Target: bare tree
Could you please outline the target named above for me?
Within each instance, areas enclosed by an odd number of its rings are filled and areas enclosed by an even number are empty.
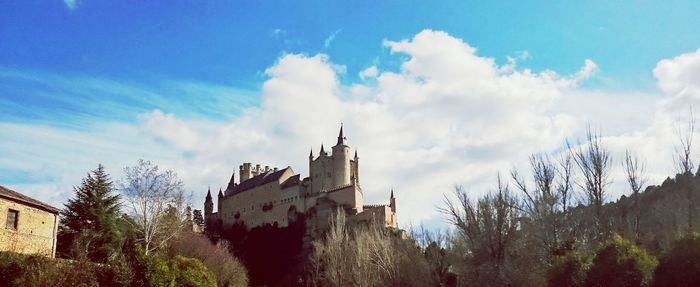
[[[143,244],[146,254],[163,247],[182,230],[186,223],[186,202],[183,184],[172,170],[160,171],[158,166],[149,161],[139,159],[134,167],[126,167],[124,179],[120,183],[120,188],[125,198],[139,239]]]
[[[561,234],[561,225],[560,195],[557,187],[557,165],[550,160],[549,156],[542,154],[535,154],[530,157],[530,164],[534,186],[533,190],[528,187],[524,178],[520,177],[516,169],[511,170],[511,176],[517,187],[523,193],[523,198],[521,206],[523,211],[528,218],[525,222],[529,230],[528,234],[537,239],[539,248],[538,256],[539,260],[544,260],[548,258],[552,251],[559,247]]]
[[[634,216],[633,229],[635,240],[635,242],[639,242],[640,225],[639,224],[640,214],[639,199],[641,190],[647,181],[646,172],[646,164],[640,160],[637,156],[630,153],[628,149],[625,152],[625,158],[623,164],[626,178],[632,192],[632,195],[634,199]]]
[[[567,153],[566,155],[560,158],[558,165],[558,170],[559,180],[557,184],[557,189],[558,197],[560,201],[562,211],[564,216],[568,218],[569,209],[572,203],[572,181],[573,177],[572,168],[573,166],[571,154]]]
[[[691,107],[690,112],[690,117],[685,128],[679,121],[676,127],[676,133],[678,141],[678,145],[674,147],[677,172],[681,174],[692,173],[694,166],[692,159],[692,146],[695,129],[695,122],[693,112]]]
[[[401,239],[383,225],[376,222],[360,226],[346,222],[345,211],[339,210],[331,220],[329,229],[324,239],[314,241],[309,268],[311,277],[309,283],[313,285],[328,286],[428,286],[431,282],[431,273],[426,260],[421,254],[414,241]]]
[[[604,236],[608,231],[603,222],[602,214],[602,207],[607,195],[607,186],[611,183],[609,177],[610,168],[612,160],[609,150],[603,144],[600,135],[592,132],[589,126],[587,133],[587,143],[576,147],[572,146],[567,141],[567,146],[572,157],[581,172],[582,178],[578,184],[585,192],[585,198],[588,204],[594,208],[595,216],[595,229],[597,237]]]
[[[446,215],[448,221],[456,227],[458,231],[457,237],[461,238],[468,250],[467,254],[471,267],[465,272],[472,272],[478,282],[487,283],[493,286],[508,283],[508,275],[506,271],[506,267],[509,251],[513,246],[520,216],[517,200],[511,193],[507,185],[503,183],[499,175],[497,189],[475,202],[470,199],[468,195],[461,187],[457,187],[455,191],[456,201],[446,196],[444,200],[444,206],[437,209]]]
[[[578,184],[586,191],[587,203],[594,206],[598,207],[602,206],[606,197],[606,187],[610,184],[609,175],[609,171],[612,160],[609,152],[603,144],[599,134],[593,133],[589,128],[587,135],[587,144],[574,147],[567,143],[570,152],[583,177],[582,182]]]

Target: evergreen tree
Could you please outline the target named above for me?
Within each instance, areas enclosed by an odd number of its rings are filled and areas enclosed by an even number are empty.
[[[201,210],[195,209],[193,211],[193,224],[197,226],[199,226],[200,229],[203,229],[205,224],[204,218],[203,218]]]
[[[97,169],[88,174],[79,187],[74,187],[75,194],[73,198],[69,199],[61,213],[62,217],[62,237],[67,241],[62,244],[72,248],[73,256],[85,255],[91,260],[97,262],[105,262],[118,254],[121,247],[122,237],[118,227],[118,221],[120,217],[120,196],[114,192],[109,175],[105,172],[104,167],[100,164]]]

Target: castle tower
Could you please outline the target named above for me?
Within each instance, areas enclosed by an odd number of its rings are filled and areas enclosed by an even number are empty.
[[[218,194],[217,205],[217,212],[221,211],[222,209],[223,200],[224,196],[222,192],[221,187]]]
[[[343,134],[343,128],[342,123],[336,145],[332,147],[332,162],[331,164],[333,173],[331,183],[332,187],[342,186],[351,184],[351,170],[350,163],[349,148],[344,142],[345,138]]]
[[[204,210],[205,218],[209,218],[213,213],[213,202],[212,197],[210,192],[210,188],[209,188],[206,196],[204,206]]]

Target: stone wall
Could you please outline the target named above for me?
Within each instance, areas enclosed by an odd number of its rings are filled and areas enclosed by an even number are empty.
[[[55,244],[58,221],[57,215],[50,212],[3,198],[0,198],[0,251],[9,251],[30,254],[39,254],[51,257],[55,257]],[[6,227],[8,213],[9,209],[18,211],[18,221],[17,230],[13,230]]]

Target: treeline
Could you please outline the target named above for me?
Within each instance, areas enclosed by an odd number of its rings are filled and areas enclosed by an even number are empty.
[[[566,150],[557,155],[537,154],[531,156],[528,172],[512,169],[507,176],[498,175],[493,190],[478,198],[470,194],[463,187],[457,187],[453,195],[446,196],[439,210],[451,224],[451,229],[443,231],[414,230],[408,234],[389,229],[370,226],[352,228],[344,224],[343,215],[337,217],[326,237],[315,241],[312,255],[308,265],[306,283],[315,286],[700,286],[700,241],[696,202],[700,194],[700,170],[694,175],[691,152],[692,136],[681,135],[675,160],[679,175],[665,180],[662,185],[644,188],[647,183],[646,167],[643,160],[628,150],[617,164],[623,169],[630,192],[615,202],[609,202],[611,174],[614,163],[610,152],[599,135],[590,131],[584,144],[569,144]],[[687,133],[693,135],[692,123]]]
[[[213,245],[207,237],[193,233],[193,225],[202,225],[201,213],[196,213],[193,219],[182,183],[174,172],[169,170],[161,171],[158,166],[148,161],[139,160],[136,165],[124,169],[125,176],[116,183],[112,181],[102,165],[90,172],[74,190],[74,195],[62,209],[57,242],[57,259],[6,253],[0,254],[0,281],[5,286],[248,286],[247,272],[241,263],[229,253],[227,246]]]

